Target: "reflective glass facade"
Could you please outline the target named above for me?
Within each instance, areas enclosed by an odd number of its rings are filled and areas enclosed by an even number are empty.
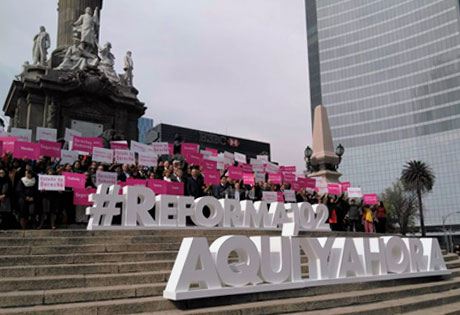
[[[458,0],[306,0],[310,73],[311,107],[322,104],[327,108],[334,141],[344,145],[346,152],[340,168],[344,176],[340,179],[352,181],[352,185],[361,186],[365,192],[380,193],[399,177],[403,164],[412,159],[424,160],[432,167],[437,177],[434,191],[425,197],[427,225],[438,225],[442,223],[442,216],[460,209],[456,200],[460,192],[460,93],[460,13]],[[460,224],[460,216],[454,216],[455,223]]]

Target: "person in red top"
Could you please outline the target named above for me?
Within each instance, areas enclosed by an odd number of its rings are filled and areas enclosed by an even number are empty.
[[[378,208],[377,206],[376,215],[376,225],[377,233],[385,233],[386,231],[386,210],[383,204],[383,202],[380,202]]]

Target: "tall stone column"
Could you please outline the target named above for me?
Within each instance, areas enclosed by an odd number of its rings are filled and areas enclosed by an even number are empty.
[[[76,21],[84,12],[86,7],[90,7],[94,11],[97,6],[101,10],[102,8],[103,0],[59,0],[58,5],[58,29],[57,48],[66,47],[72,45],[72,23]]]

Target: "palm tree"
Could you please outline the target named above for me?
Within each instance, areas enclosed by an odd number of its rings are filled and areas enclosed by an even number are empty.
[[[435,180],[435,176],[432,170],[428,165],[421,161],[412,160],[406,163],[406,164],[403,168],[401,176],[401,180],[407,189],[416,192],[418,200],[420,217],[420,222],[421,226],[422,236],[426,236],[426,232],[424,224],[423,210],[422,201],[422,194],[431,191],[433,187]]]

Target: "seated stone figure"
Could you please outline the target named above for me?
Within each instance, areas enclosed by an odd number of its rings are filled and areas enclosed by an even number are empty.
[[[73,38],[73,45],[68,48],[65,55],[63,62],[55,69],[60,70],[85,70],[88,66],[97,67],[99,60],[97,56],[90,53],[82,48],[80,40],[77,38]]]
[[[120,83],[120,79],[118,75],[115,71],[114,69],[115,59],[114,55],[110,52],[112,47],[110,42],[106,42],[103,47],[98,46],[101,60],[98,67],[100,71],[102,71],[104,75],[108,78],[110,82],[116,83]]]

